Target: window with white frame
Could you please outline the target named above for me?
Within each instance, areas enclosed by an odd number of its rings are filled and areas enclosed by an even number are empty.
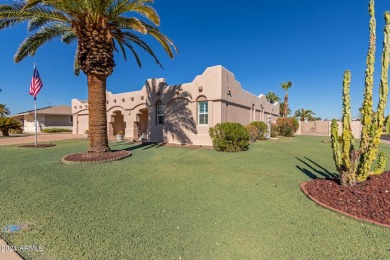
[[[160,103],[161,104],[157,104],[157,120],[156,120],[158,125],[164,124],[164,113],[165,107],[164,105]]]
[[[208,125],[208,101],[201,101],[199,102],[198,103],[198,125]]]

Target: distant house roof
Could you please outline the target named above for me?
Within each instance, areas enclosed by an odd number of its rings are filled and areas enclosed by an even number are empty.
[[[43,115],[41,114],[56,115],[72,115],[71,107],[69,106],[62,105],[60,106],[51,106],[37,109],[37,114]],[[28,110],[30,111],[21,112],[12,116],[12,117],[26,115],[30,114],[34,114],[34,110]]]

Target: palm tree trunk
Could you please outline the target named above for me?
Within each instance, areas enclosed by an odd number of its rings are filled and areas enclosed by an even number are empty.
[[[88,81],[88,98],[89,120],[89,133],[90,143],[89,147],[88,152],[100,153],[109,151],[107,129],[106,101],[106,76],[92,73],[87,75]]]
[[[286,91],[284,99],[284,117],[287,117],[288,116],[287,112],[288,114],[288,95]]]

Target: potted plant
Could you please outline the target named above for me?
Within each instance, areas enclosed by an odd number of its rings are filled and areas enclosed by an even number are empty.
[[[88,139],[89,137],[89,130],[88,129],[86,130],[85,131],[83,135],[85,139]]]
[[[118,131],[117,136],[116,134],[117,141],[123,141],[123,136],[124,136],[122,131]]]

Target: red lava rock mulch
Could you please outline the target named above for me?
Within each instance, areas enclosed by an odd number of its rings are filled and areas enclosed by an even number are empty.
[[[371,176],[365,181],[353,187],[344,187],[340,185],[338,179],[316,179],[303,183],[301,187],[304,193],[310,198],[320,205],[349,216],[383,226],[390,227],[390,171],[388,171],[381,174],[382,175]]]
[[[37,145],[33,144],[23,145],[17,147],[21,148],[44,148],[56,146],[56,144],[50,143],[38,143]]]
[[[123,151],[112,151],[101,153],[90,153],[86,152],[80,153],[71,154],[63,158],[62,161],[66,163],[69,162],[102,162],[119,160],[123,159],[132,155],[132,153],[131,152],[122,150]]]

